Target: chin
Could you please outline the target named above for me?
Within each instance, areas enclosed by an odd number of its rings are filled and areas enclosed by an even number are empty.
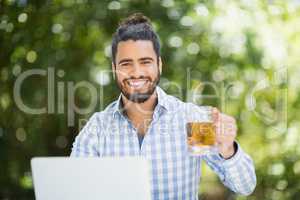
[[[122,92],[125,97],[129,100],[136,103],[143,103],[149,99],[153,94],[155,90],[154,88],[153,92],[151,88],[138,88],[140,89],[123,90]]]

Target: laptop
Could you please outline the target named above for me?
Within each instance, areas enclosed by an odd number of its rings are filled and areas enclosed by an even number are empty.
[[[145,158],[139,157],[115,157],[93,158],[52,157],[39,157],[31,159],[31,165],[33,178],[33,182],[36,200],[118,200],[122,199],[127,200],[151,200],[149,169],[148,162]]]

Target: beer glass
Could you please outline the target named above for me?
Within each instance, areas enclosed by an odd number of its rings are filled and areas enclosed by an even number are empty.
[[[191,111],[190,116],[192,116],[193,117],[188,118],[186,126],[187,131],[187,135],[188,149],[190,154],[194,156],[198,156],[217,153],[216,138],[215,125],[214,127],[212,116],[212,107],[208,106],[199,106],[198,108]]]

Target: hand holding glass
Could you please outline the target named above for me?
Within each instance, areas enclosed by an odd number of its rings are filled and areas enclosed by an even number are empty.
[[[187,122],[186,126],[187,130],[187,138],[189,153],[192,155],[198,156],[203,155],[216,153],[217,152],[216,141],[216,136],[215,127],[213,123],[212,114],[212,107],[209,107],[205,106],[204,108],[203,106],[205,113],[196,113],[199,114],[205,114],[209,116],[207,120],[197,120],[193,119],[193,120]]]

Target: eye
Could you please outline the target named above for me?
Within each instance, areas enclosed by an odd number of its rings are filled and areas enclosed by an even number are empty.
[[[143,61],[142,64],[151,64],[151,62],[149,61]]]
[[[129,65],[128,61],[127,63],[123,63],[119,66],[129,66]]]

